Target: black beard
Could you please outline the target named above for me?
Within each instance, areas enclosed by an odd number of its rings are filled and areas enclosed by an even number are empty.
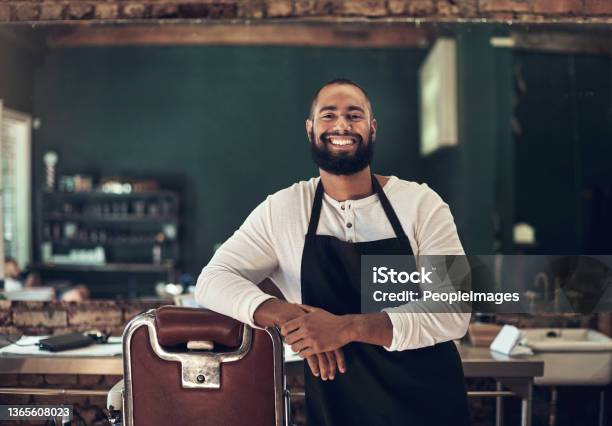
[[[335,133],[323,133],[320,137],[321,146],[316,145],[314,139],[314,134],[312,130],[309,136],[312,158],[319,168],[335,175],[352,175],[359,172],[370,165],[373,155],[372,131],[369,132],[367,144],[363,142],[363,138],[359,135],[355,134],[349,134],[356,140],[357,148],[354,154],[346,153],[334,154],[328,148],[328,137]]]

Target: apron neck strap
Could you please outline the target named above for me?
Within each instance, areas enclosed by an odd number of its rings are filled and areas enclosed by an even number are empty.
[[[307,235],[312,236],[316,235],[320,214],[322,206],[322,201],[324,189],[323,188],[322,181],[320,180],[317,186],[316,190],[310,218],[308,230]]]
[[[376,178],[375,178],[373,174],[371,175],[373,187],[378,196],[384,211],[395,233],[397,238],[407,238],[402,226],[397,216],[383,190]],[[324,190],[321,179],[317,186],[310,218],[307,235],[314,236],[316,233],[319,221]]]
[[[401,224],[384,191],[377,180],[372,173],[372,183],[374,188],[378,195],[380,201],[387,217],[395,233],[397,238],[406,238],[406,235]]]

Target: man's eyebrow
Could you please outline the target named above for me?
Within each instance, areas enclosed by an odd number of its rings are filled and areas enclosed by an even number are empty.
[[[319,108],[321,109],[319,111],[319,112],[328,111],[336,111],[338,108],[334,106],[330,105]]]
[[[328,106],[324,106],[320,108],[319,112],[328,111],[336,111],[339,109],[335,106],[329,105]],[[355,105],[351,105],[348,107],[348,111],[361,111],[359,112],[365,113],[365,111],[362,107]]]

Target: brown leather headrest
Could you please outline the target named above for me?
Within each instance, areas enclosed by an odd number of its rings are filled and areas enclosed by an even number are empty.
[[[183,345],[190,341],[200,341],[209,340],[218,345],[229,347],[239,347],[242,341],[243,324],[231,318],[209,310],[174,306],[161,306],[155,310],[155,325],[159,343],[163,346],[172,346]]]

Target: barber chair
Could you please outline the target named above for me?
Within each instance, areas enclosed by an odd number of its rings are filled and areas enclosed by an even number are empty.
[[[275,328],[255,329],[230,318],[207,310],[172,306],[165,306],[137,316],[127,325],[123,335],[123,352],[124,380],[118,383],[108,394],[108,406],[112,424],[130,426],[185,425],[218,426],[287,426],[287,411],[282,340]]]

